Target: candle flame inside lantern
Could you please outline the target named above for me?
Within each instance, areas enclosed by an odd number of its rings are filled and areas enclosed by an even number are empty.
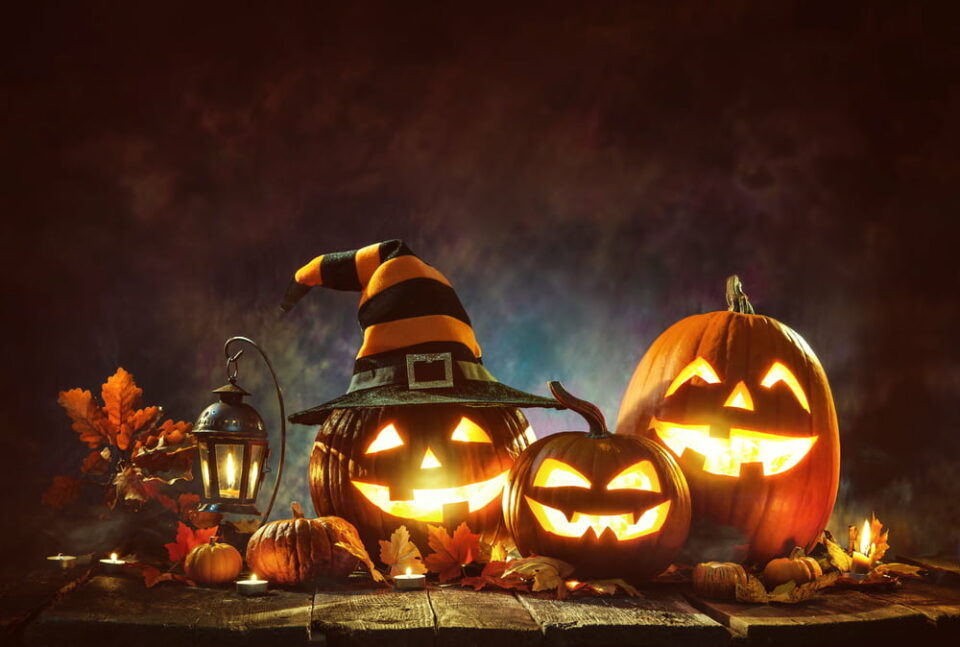
[[[869,556],[871,551],[871,536],[870,525],[869,521],[865,521],[860,535],[859,552],[866,556]]]
[[[110,558],[111,561],[117,561],[118,557],[118,554],[116,553],[111,553]]]
[[[226,458],[225,466],[226,488],[232,489],[236,487],[236,470],[233,457],[233,452],[228,452]]]

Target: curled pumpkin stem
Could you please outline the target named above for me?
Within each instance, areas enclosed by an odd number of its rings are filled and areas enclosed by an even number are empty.
[[[590,430],[588,434],[591,437],[603,437],[612,435],[606,425],[604,416],[597,406],[574,396],[564,389],[560,381],[549,381],[548,386],[555,399],[566,407],[578,413],[587,420]]]
[[[729,311],[745,314],[755,314],[755,311],[743,289],[742,283],[738,275],[732,275],[727,279],[726,286],[726,298]]]

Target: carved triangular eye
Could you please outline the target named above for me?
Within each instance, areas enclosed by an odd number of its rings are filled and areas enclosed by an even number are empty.
[[[542,464],[537,472],[533,485],[537,487],[570,487],[591,488],[591,483],[587,478],[571,466],[559,460],[547,458]]]
[[[461,442],[493,443],[487,432],[481,427],[466,417],[462,417],[451,436],[451,440]]]
[[[661,490],[659,479],[654,466],[650,460],[643,460],[627,468],[612,479],[607,486],[607,490],[614,490],[631,489],[655,492],[660,492]]]
[[[678,390],[681,386],[695,377],[699,377],[709,384],[719,383],[720,380],[712,366],[703,357],[698,357],[683,368],[671,383],[666,392],[664,397],[668,397]]]
[[[810,408],[804,390],[795,376],[785,365],[779,362],[775,362],[768,371],[761,382],[761,386],[769,389],[778,383],[782,382],[787,385],[801,406],[810,414]]]
[[[727,399],[724,404],[725,407],[738,408],[750,411],[754,411],[754,406],[751,394],[743,381],[740,381],[735,387]]]
[[[373,442],[369,445],[365,453],[372,454],[405,445],[403,441],[400,437],[394,425],[390,423],[379,431]]]

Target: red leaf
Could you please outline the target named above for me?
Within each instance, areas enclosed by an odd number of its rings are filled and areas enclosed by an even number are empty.
[[[170,560],[176,562],[181,560],[196,546],[207,542],[209,538],[217,535],[218,527],[214,527],[206,529],[193,530],[181,522],[178,522],[178,528],[175,542],[165,544]]]
[[[84,460],[81,466],[81,472],[93,474],[104,474],[110,466],[109,462],[103,458],[100,451],[93,450]]]
[[[479,541],[480,535],[472,533],[465,522],[456,529],[451,539],[445,528],[436,526],[428,526],[428,544],[435,552],[426,557],[425,562],[428,569],[432,572],[438,573],[441,582],[446,582],[462,576],[462,566],[471,563],[479,554]]]
[[[80,496],[81,492],[82,481],[76,478],[68,476],[56,476],[49,487],[42,496],[41,501],[42,504],[55,509],[59,509],[75,500]]]
[[[128,566],[141,568],[143,574],[145,587],[150,588],[162,582],[169,581],[175,581],[183,583],[189,586],[196,586],[196,583],[188,577],[170,572],[161,572],[158,568],[144,564],[132,563]]]

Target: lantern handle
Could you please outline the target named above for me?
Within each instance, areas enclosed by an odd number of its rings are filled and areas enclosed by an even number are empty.
[[[227,362],[228,381],[235,383],[238,372],[238,360],[244,352],[242,348],[235,354],[231,356],[230,347],[234,342],[245,342],[257,350],[267,366],[272,377],[278,398],[280,415],[281,444],[279,462],[273,490],[267,507],[261,518],[261,526],[268,519],[278,493],[285,461],[286,435],[285,423],[286,419],[284,402],[281,388],[276,373],[268,356],[254,341],[249,338],[241,336],[236,336],[228,338],[224,345],[224,351]]]

